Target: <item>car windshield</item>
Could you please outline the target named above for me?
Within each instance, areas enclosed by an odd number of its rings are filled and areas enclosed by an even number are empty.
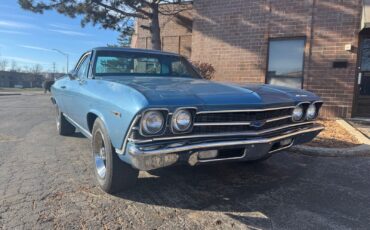
[[[136,52],[116,51],[97,51],[93,69],[94,76],[161,76],[195,78],[201,78],[198,74],[187,60],[181,56],[156,54]]]

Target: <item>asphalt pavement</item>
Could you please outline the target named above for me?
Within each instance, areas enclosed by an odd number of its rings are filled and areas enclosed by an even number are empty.
[[[347,158],[337,157],[312,157],[289,151],[278,153],[265,162],[256,164],[236,163],[193,167],[181,166],[140,173],[138,184],[132,190],[113,196],[102,192],[94,182],[89,140],[78,134],[71,137],[63,137],[57,135],[54,119],[54,111],[48,95],[29,94],[27,95],[0,96],[0,229],[48,229],[52,228],[125,229],[133,228],[138,229],[370,229],[370,157]]]

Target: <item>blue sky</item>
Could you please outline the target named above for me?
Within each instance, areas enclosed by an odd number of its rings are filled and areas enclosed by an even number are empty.
[[[65,71],[67,58],[51,49],[58,49],[69,54],[70,60],[69,69],[71,69],[82,53],[94,47],[101,46],[105,46],[108,44],[116,44],[118,33],[114,31],[101,29],[97,26],[87,25],[84,29],[80,25],[80,21],[77,17],[73,19],[63,15],[59,14],[54,11],[47,11],[42,14],[37,14],[21,9],[16,0],[1,0],[0,5],[0,59],[8,59],[10,64],[12,60],[16,61],[19,67],[27,66],[30,67],[38,63],[42,65],[44,71],[53,70],[53,62],[55,62],[57,71]]]

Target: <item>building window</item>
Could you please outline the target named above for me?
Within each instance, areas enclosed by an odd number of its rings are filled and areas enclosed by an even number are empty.
[[[295,88],[302,88],[303,78],[304,49],[305,43],[305,38],[299,38],[297,39],[274,39],[269,41],[268,69],[266,79],[266,83],[270,84],[277,85],[285,86]]]

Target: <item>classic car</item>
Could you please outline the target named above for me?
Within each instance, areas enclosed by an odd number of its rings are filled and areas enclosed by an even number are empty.
[[[192,166],[216,162],[244,161],[248,162],[265,160],[275,153],[289,147],[311,141],[324,128],[315,122],[323,102],[314,94],[305,90],[269,85],[247,85],[229,84],[202,79],[197,69],[185,58],[177,54],[158,51],[124,48],[93,48],[81,56],[73,71],[56,81],[52,87],[52,101],[56,109],[56,119],[57,129],[60,135],[70,135],[78,131],[90,139],[92,144],[92,160],[95,166],[96,179],[101,188],[111,194],[131,187],[137,179],[139,170],[150,170],[177,164],[187,164]]]

